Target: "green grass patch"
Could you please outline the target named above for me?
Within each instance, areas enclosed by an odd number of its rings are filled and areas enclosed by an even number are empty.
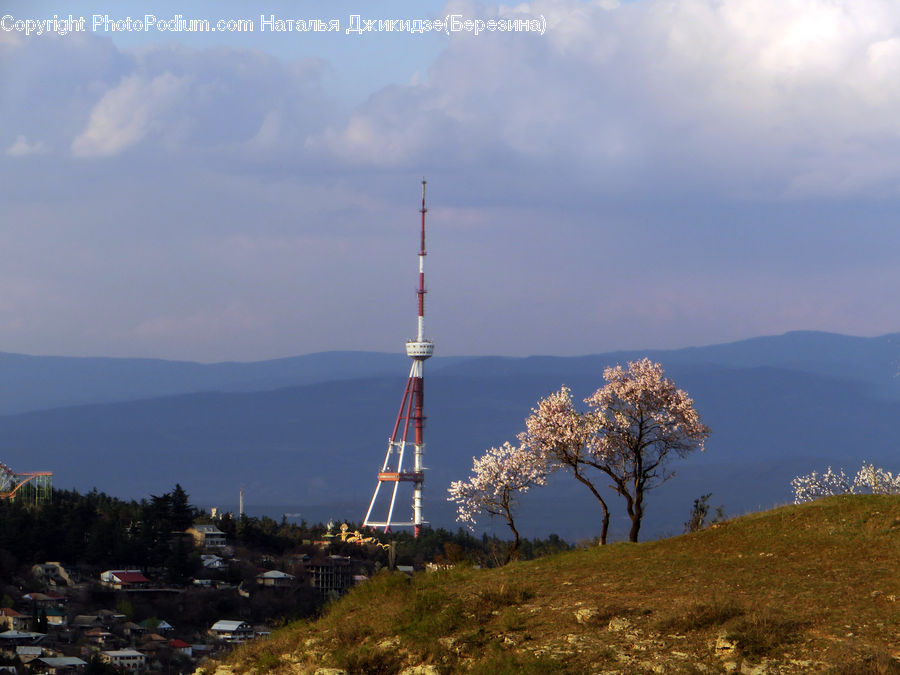
[[[776,650],[781,651],[796,639],[800,625],[797,621],[785,619],[764,610],[750,613],[742,617],[732,624],[726,634],[728,638],[736,641],[739,649],[743,654],[754,657],[767,656],[774,654]]]
[[[687,605],[683,610],[657,621],[658,630],[671,633],[685,633],[723,625],[730,620],[743,615],[745,611],[742,607],[732,600],[726,599],[717,599],[707,603],[702,603]]]
[[[335,662],[339,668],[346,670],[351,675],[393,675],[402,669],[402,660],[396,651],[369,646],[358,646],[351,648],[339,648],[335,654]]]
[[[524,616],[517,607],[508,607],[500,612],[498,623],[499,629],[505,633],[513,633],[523,631],[526,627],[526,621]]]
[[[484,620],[508,607],[521,605],[533,597],[533,593],[515,586],[502,584],[498,587],[482,589],[475,592],[471,599],[466,603],[467,609],[479,620]]]
[[[275,671],[284,664],[284,663],[281,657],[269,651],[262,651],[252,660],[252,666],[257,672],[268,673]]]
[[[491,654],[466,670],[472,675],[542,675],[550,673],[573,673],[578,671],[569,669],[566,665],[554,660],[525,653],[504,652],[497,654]]]

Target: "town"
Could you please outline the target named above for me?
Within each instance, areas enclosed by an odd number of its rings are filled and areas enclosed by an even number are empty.
[[[347,525],[341,532],[334,525],[311,528],[261,519],[202,513],[187,504],[187,496],[178,485],[174,491],[141,503],[123,502],[96,492],[83,496],[64,491],[55,493],[51,503],[38,506],[2,501],[2,590],[0,602],[0,672],[102,672],[111,665],[118,672],[192,673],[197,664],[246,640],[266,636],[272,628],[294,618],[313,615],[330,599],[336,597],[389,561],[379,546],[352,544]],[[64,554],[66,562],[28,560],[44,552]],[[106,567],[122,557],[121,562],[141,561],[141,566]]]
[[[244,641],[267,638],[269,632],[294,620],[317,616],[328,602],[386,567],[405,574],[467,560],[487,567],[501,560],[506,543],[485,537],[476,538],[463,531],[424,528],[418,538],[409,533],[362,535],[354,525],[332,523],[313,525],[200,510],[190,505],[187,493],[178,485],[170,492],[140,502],[119,500],[95,490],[85,495],[59,489],[40,505],[26,500],[0,500],[0,666],[0,673],[190,673],[208,659],[220,657]],[[531,557],[570,548],[556,536],[546,541],[524,542],[522,557]]]

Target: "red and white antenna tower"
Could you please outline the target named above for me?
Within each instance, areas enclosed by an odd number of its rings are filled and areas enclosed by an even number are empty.
[[[417,293],[418,307],[417,330],[416,338],[406,342],[406,353],[412,360],[410,373],[382,467],[378,474],[378,482],[364,520],[363,526],[384,527],[384,532],[389,532],[392,526],[405,527],[412,526],[417,538],[423,524],[423,502],[424,468],[422,461],[425,449],[424,436],[424,362],[433,355],[434,343],[424,337],[424,297],[426,292],[424,280],[425,238],[425,195],[426,181],[422,179],[421,232],[419,259],[419,280]],[[413,483],[412,522],[394,520],[394,511],[400,483]],[[376,521],[371,519],[381,489],[384,485],[391,495],[385,521]],[[411,424],[414,430],[413,443],[409,442],[409,430]],[[409,454],[412,454],[412,471],[408,468]],[[404,469],[404,459],[408,464]]]

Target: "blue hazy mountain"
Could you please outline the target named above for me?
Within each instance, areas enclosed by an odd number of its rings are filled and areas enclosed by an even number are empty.
[[[10,413],[88,403],[103,403],[206,391],[256,391],[317,382],[391,374],[403,369],[408,360],[404,355],[369,352],[327,352],[295,357],[247,363],[229,362],[208,364],[150,359],[55,357],[0,353],[0,413]]]
[[[200,363],[152,359],[92,358],[22,355],[0,352],[0,414],[93,403],[107,403],[207,391],[251,392],[332,381],[404,374],[408,367],[406,355],[371,352],[328,352],[257,362]],[[670,364],[705,364],[740,368],[757,366],[776,367],[866,382],[876,393],[900,398],[900,334],[866,338],[803,331],[718,345],[672,350],[640,350],[576,357],[436,357],[428,362],[429,374],[494,376],[544,374],[562,377],[588,372],[600,374],[605,366],[645,356]]]
[[[304,515],[309,520],[363,517],[405,384],[408,361],[402,354],[328,353],[252,364],[198,364],[143,360],[0,357],[0,399],[13,409],[27,407],[16,400],[17,380],[28,373],[31,406],[44,408],[56,397],[110,400],[0,416],[0,460],[19,471],[52,470],[57,487],[97,488],[122,497],[147,497],[182,483],[196,503],[233,505],[240,485],[246,488],[248,503]],[[535,401],[566,383],[580,400],[601,385],[604,366],[644,356],[663,362],[668,375],[691,394],[712,433],[706,452],[676,465],[678,476],[648,497],[646,535],[680,532],[694,498],[712,491],[711,504],[734,514],[789,501],[791,476],[832,465],[855,471],[863,459],[897,470],[896,420],[900,418],[897,366],[900,344],[896,335],[868,339],[806,332],[715,346],[668,351],[629,352],[570,358],[435,358],[426,366],[427,453],[426,514],[435,525],[455,527],[451,506],[444,499],[449,481],[467,476],[472,458],[488,447],[515,438]],[[598,512],[584,486],[559,476],[552,487],[535,491],[523,500],[521,525],[530,535],[556,532],[573,540],[595,534]],[[611,494],[615,520],[624,530],[623,505]],[[77,378],[87,378],[79,394]]]

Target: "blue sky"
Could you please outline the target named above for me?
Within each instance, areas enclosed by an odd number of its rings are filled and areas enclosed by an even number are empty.
[[[886,0],[641,0],[634,2],[546,0],[510,5],[452,0],[448,2],[257,2],[252,13],[240,2],[86,2],[6,2],[3,12],[20,21],[62,15],[127,17],[255,19],[254,33],[99,33],[31,36],[0,29],[0,189],[4,227],[0,228],[0,350],[25,353],[251,360],[333,349],[399,350],[414,331],[417,210],[421,176],[429,179],[428,331],[440,354],[578,354],[626,348],[687,346],[805,328],[874,336],[900,328],[897,207],[900,178],[900,8]],[[545,33],[346,34],[353,13],[372,19],[445,17],[546,21]],[[259,17],[339,19],[340,33],[275,34],[258,30]]]

